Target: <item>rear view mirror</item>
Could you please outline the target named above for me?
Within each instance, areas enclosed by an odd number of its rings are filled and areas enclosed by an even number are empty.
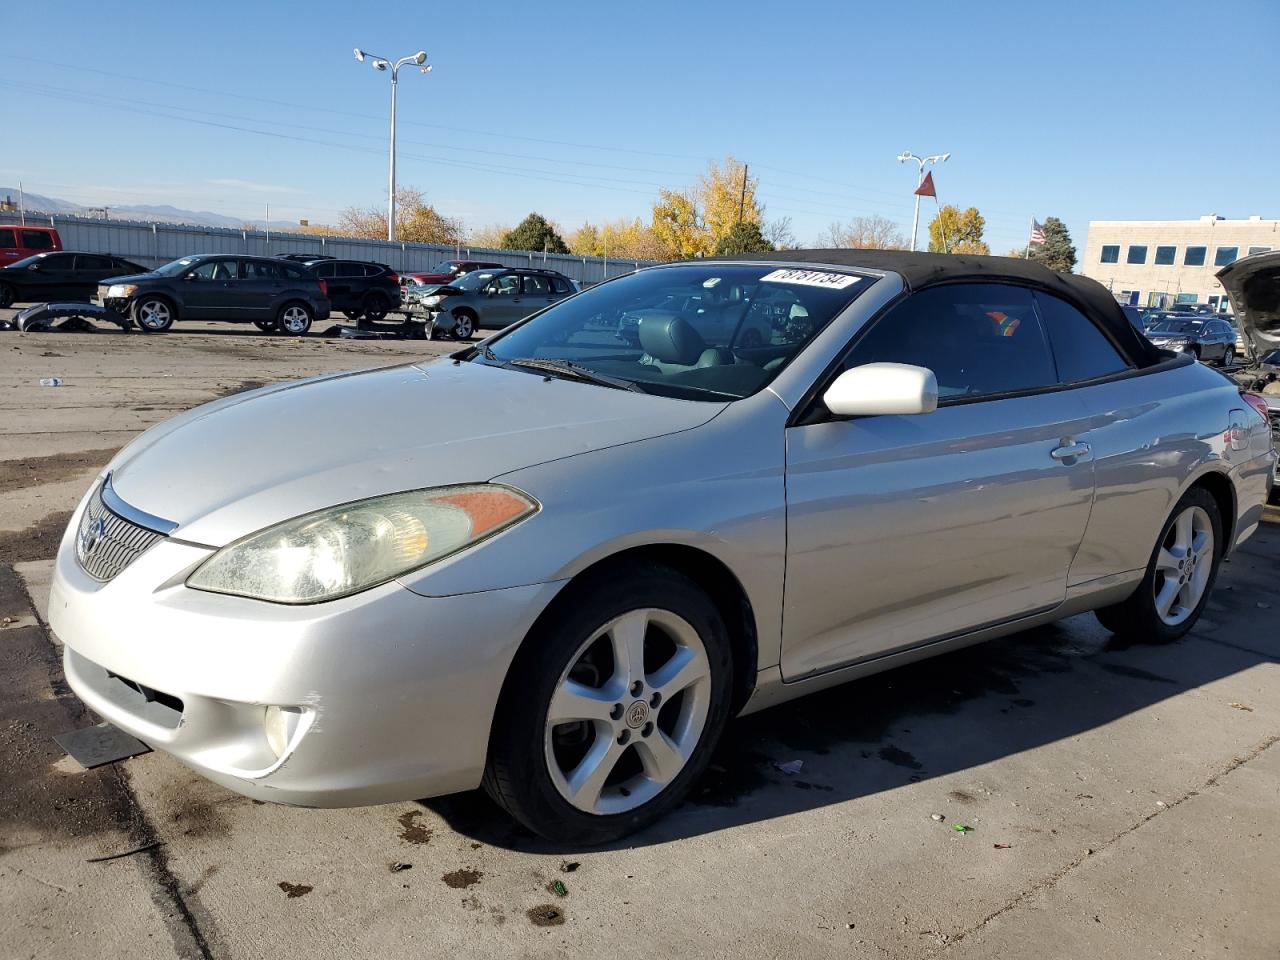
[[[823,402],[831,413],[840,417],[921,414],[933,412],[937,408],[938,390],[935,374],[924,367],[890,362],[877,362],[854,367],[841,373],[823,395]]]

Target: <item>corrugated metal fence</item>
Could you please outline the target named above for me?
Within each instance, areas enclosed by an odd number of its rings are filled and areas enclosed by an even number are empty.
[[[27,214],[28,225],[51,225],[58,229],[65,250],[115,254],[148,266],[157,266],[186,255],[212,253],[276,256],[294,253],[305,253],[386,263],[398,271],[427,270],[443,260],[457,257],[490,260],[510,266],[533,266],[554,269],[586,285],[629,272],[650,261],[625,260],[429,244],[406,243],[339,237],[322,237],[295,233],[229,229],[178,224]],[[0,224],[17,224],[19,219],[16,214],[0,213]]]

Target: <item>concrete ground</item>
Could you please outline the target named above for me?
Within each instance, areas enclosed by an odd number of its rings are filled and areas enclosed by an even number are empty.
[[[258,804],[203,781],[158,752],[85,772],[50,737],[93,722],[63,682],[56,644],[41,620],[52,553],[71,508],[111,453],[142,429],[182,409],[247,386],[326,371],[387,364],[451,349],[449,344],[296,340],[225,327],[187,325],[166,336],[0,333],[0,687],[0,957],[453,957],[645,956],[650,957],[1276,957],[1280,952],[1280,660],[1279,515],[1227,564],[1205,616],[1189,637],[1169,647],[1117,642],[1087,615],[839,688],[732,724],[713,766],[688,803],[657,828],[610,849],[553,848],[515,826],[481,794],[355,810],[317,811]],[[65,379],[62,388],[37,386],[49,375]],[[803,761],[794,775],[775,764]]]

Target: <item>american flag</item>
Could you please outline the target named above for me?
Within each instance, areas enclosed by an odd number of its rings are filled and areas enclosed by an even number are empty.
[[[1044,245],[1046,242],[1043,225],[1032,219],[1031,230],[1028,245]]]

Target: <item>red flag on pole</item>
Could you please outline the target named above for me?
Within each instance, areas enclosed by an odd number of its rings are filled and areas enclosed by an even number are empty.
[[[918,187],[913,193],[919,196],[937,197],[931,172],[928,172]]]

